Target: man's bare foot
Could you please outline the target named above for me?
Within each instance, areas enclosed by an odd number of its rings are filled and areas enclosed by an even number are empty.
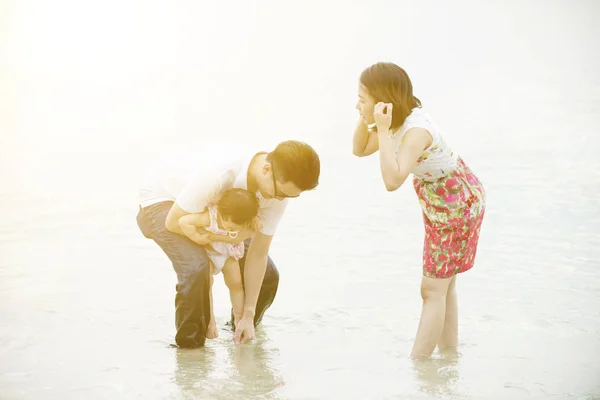
[[[211,317],[207,330],[206,338],[209,339],[214,339],[218,337],[218,330],[216,324],[215,318]]]

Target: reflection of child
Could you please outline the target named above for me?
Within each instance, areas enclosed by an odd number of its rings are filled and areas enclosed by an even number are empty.
[[[186,215],[179,220],[180,225],[184,233],[195,232],[198,227],[217,235],[223,235],[224,241],[213,241],[205,246],[208,255],[211,263],[211,271],[214,276],[222,271],[225,282],[229,290],[236,326],[243,313],[244,299],[244,291],[240,268],[238,260],[244,256],[244,244],[241,240],[235,241],[238,236],[249,229],[255,231],[259,229],[259,222],[257,216],[259,205],[258,200],[254,194],[244,189],[229,189],[223,193],[216,204],[211,203],[202,213]],[[213,278],[211,274],[211,289],[210,294],[211,316],[206,338],[212,339],[218,336],[213,309],[212,290]]]

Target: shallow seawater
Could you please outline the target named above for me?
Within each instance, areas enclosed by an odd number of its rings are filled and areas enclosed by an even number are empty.
[[[7,399],[413,399],[600,399],[600,160],[600,49],[594,43],[600,32],[595,20],[600,8],[595,2],[459,3],[452,4],[403,2],[268,4],[262,2],[216,5],[107,2],[100,7],[65,1],[49,3],[29,1],[3,6],[6,58],[0,138],[0,399]],[[175,275],[165,255],[138,231],[136,190],[143,167],[165,148],[192,140],[202,147],[222,139],[248,142],[265,151],[282,139],[297,138],[313,144],[322,157],[322,178],[318,189],[292,202],[274,238],[271,254],[281,274],[279,291],[252,344],[236,347],[225,324],[229,308],[227,291],[220,275],[215,282],[215,307],[221,336],[200,350],[180,350],[173,347]],[[358,74],[366,65],[381,59],[404,65],[423,104],[444,129],[449,141],[479,176],[487,189],[488,205],[475,267],[458,278],[460,352],[417,363],[408,358],[420,315],[419,283],[423,230],[419,206],[410,183],[388,194],[379,177],[377,156],[361,159],[351,156]]]

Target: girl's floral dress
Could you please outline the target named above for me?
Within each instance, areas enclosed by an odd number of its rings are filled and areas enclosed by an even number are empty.
[[[422,154],[412,172],[414,177],[413,182],[423,213],[425,236],[423,252],[423,275],[434,278],[448,278],[471,269],[474,265],[481,226],[485,211],[485,191],[481,182],[464,161],[455,153],[451,151],[442,137],[436,124],[421,108],[414,108],[400,129],[396,134],[400,144],[403,136],[410,128],[419,127],[427,130],[433,137],[433,144]]]

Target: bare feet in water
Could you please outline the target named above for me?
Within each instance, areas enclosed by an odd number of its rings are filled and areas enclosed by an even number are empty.
[[[243,314],[241,313],[235,313],[234,316],[234,327],[237,327],[239,322],[241,319]]]
[[[214,339],[218,337],[218,330],[216,324],[216,322],[214,316],[212,316],[209,323],[206,335],[207,339]]]

